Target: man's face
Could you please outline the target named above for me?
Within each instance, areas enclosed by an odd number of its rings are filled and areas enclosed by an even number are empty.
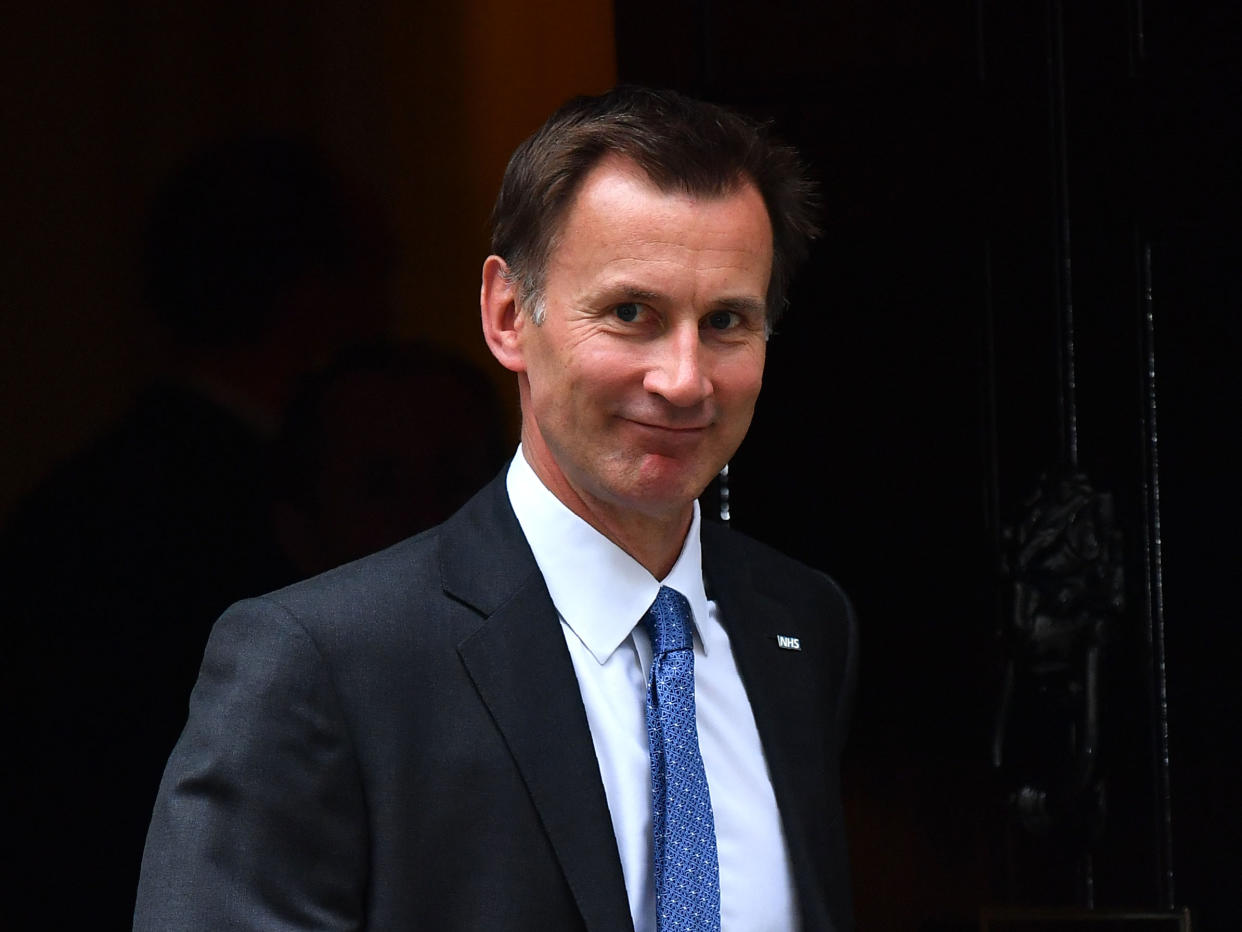
[[[731,457],[747,432],[761,385],[765,354],[765,301],[773,257],[771,226],[761,196],[751,184],[723,197],[704,199],[659,191],[632,161],[607,156],[585,179],[554,243],[545,275],[545,319],[535,326],[526,307],[518,314],[524,449],[544,483],[576,511],[574,498],[592,514],[638,513],[662,520],[684,520],[690,504]]]

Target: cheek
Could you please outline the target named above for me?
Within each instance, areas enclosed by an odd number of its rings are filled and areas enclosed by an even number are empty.
[[[565,439],[569,440],[593,426],[601,418],[601,413],[610,407],[615,394],[610,388],[607,368],[581,365],[583,360],[549,359],[537,374],[531,373],[531,390],[534,409],[540,422],[546,427],[570,433]]]
[[[532,400],[538,410],[545,410],[565,404],[571,390],[572,381],[566,361],[553,352],[544,340],[533,340],[528,345],[524,356],[526,367],[524,375],[529,387]]]
[[[579,407],[609,403],[624,395],[636,385],[641,385],[644,368],[641,359],[630,353],[619,352],[607,347],[601,347],[592,351],[582,353],[565,362],[559,377],[565,390],[572,393],[572,404]]]
[[[739,407],[753,408],[761,389],[762,383],[764,358],[762,352],[727,362],[717,369],[715,380],[717,392],[731,404],[735,404]]]

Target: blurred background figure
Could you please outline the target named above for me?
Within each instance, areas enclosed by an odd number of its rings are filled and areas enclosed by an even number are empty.
[[[285,556],[301,575],[311,575],[375,551],[445,520],[502,467],[508,452],[502,408],[494,386],[482,371],[460,357],[426,344],[379,343],[347,349],[326,369],[308,378],[290,406],[274,455],[275,526]]]
[[[16,509],[0,541],[0,563],[12,638],[8,680],[15,693],[21,739],[12,765],[22,801],[14,834],[25,892],[19,904],[41,927],[129,928],[146,824],[165,761],[185,719],[186,705],[212,622],[230,602],[286,583],[298,575],[274,535],[269,468],[270,444],[299,378],[348,343],[371,338],[385,326],[383,292],[388,253],[382,229],[316,148],[297,139],[251,136],[218,145],[195,156],[162,192],[152,210],[146,243],[147,297],[168,338],[166,374],[140,394],[131,410],[103,437],[61,466]]]

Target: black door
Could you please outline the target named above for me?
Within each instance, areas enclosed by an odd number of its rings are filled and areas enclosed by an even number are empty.
[[[790,313],[769,345],[769,369],[754,429],[729,470],[730,523],[834,574],[853,596],[863,623],[863,677],[846,770],[859,928],[973,928],[984,904],[1161,909],[1189,905],[1201,930],[1242,928],[1242,825],[1237,630],[1239,382],[1242,240],[1238,230],[1242,19],[1234,4],[1042,0],[945,4],[707,0],[676,5],[617,0],[617,31],[621,79],[680,88],[773,119],[778,133],[801,148],[822,182],[826,233],[795,285]]]

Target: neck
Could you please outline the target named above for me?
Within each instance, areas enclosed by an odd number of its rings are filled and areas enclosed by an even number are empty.
[[[658,580],[663,580],[669,573],[681,554],[693,515],[691,506],[674,520],[664,521],[626,513],[614,513],[605,508],[578,508],[566,502],[567,506],[633,558]]]
[[[693,503],[688,503],[670,514],[641,512],[580,494],[555,464],[544,463],[523,436],[523,455],[539,479],[564,505],[634,559],[658,580],[665,579],[680,555],[693,518]]]

